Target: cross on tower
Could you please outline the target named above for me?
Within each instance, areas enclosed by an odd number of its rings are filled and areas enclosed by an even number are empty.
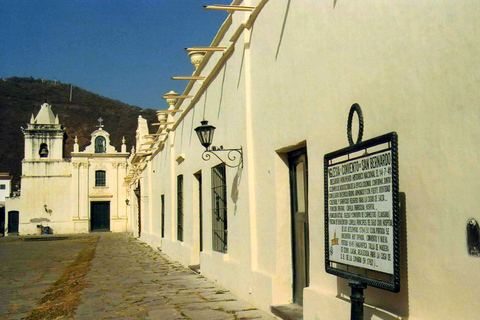
[[[96,120],[100,123],[99,124],[97,127],[100,129],[105,126],[101,124],[103,123],[102,122],[104,121],[100,116],[98,120]]]

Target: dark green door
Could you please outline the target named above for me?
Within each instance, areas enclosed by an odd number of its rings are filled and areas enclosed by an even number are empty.
[[[110,202],[91,202],[91,231],[110,231]]]
[[[8,233],[13,234],[18,233],[19,229],[19,212],[17,211],[9,211],[8,214]]]
[[[201,172],[199,172],[194,175],[197,181],[198,185],[198,200],[199,220],[199,244],[200,250],[198,251],[202,252],[203,250],[203,216],[202,207],[203,209],[202,200],[202,176]]]
[[[0,235],[3,236],[5,235],[5,207],[0,207]]]
[[[303,148],[289,154],[290,180],[291,211],[292,219],[292,239],[293,293],[293,302],[303,306],[303,289],[309,285],[309,237],[308,214],[308,180],[307,157],[306,149]]]

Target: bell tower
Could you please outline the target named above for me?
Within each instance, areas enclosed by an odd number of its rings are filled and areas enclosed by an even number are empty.
[[[43,103],[36,117],[32,116],[26,129],[22,128],[23,134],[24,132],[25,144],[24,161],[39,161],[41,162],[53,160],[62,160],[64,156],[63,152],[64,148],[64,141],[65,129],[62,128],[59,122],[58,115],[54,116],[51,106],[47,103]]]

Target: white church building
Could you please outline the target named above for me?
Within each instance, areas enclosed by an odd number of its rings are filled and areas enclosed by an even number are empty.
[[[109,133],[104,130],[99,118],[100,125],[91,135],[91,144],[86,147],[84,151],[79,151],[79,145],[76,137],[71,158],[64,158],[65,130],[61,125],[58,116],[54,115],[51,105],[44,103],[36,117],[32,116],[26,128],[22,128],[25,140],[25,155],[22,163],[21,196],[6,199],[6,219],[7,235],[21,234],[22,235],[38,233],[47,226],[50,233],[81,233],[93,231],[126,231],[126,200],[125,190],[122,186],[126,173],[126,164],[128,156],[124,139],[119,153],[110,143]]]

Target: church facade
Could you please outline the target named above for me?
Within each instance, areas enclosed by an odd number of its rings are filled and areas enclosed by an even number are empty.
[[[76,138],[73,151],[70,159],[64,158],[64,145],[65,129],[61,126],[58,116],[54,115],[51,105],[44,103],[36,117],[32,116],[26,128],[22,129],[25,140],[25,156],[22,162],[21,196],[6,199],[7,222],[7,234],[34,234],[42,232],[46,226],[50,233],[79,233],[93,231],[126,231],[126,215],[125,188],[122,187],[126,172],[127,153],[124,142],[119,153],[110,143],[109,133],[104,130],[101,123],[91,136],[91,143],[81,152]]]

